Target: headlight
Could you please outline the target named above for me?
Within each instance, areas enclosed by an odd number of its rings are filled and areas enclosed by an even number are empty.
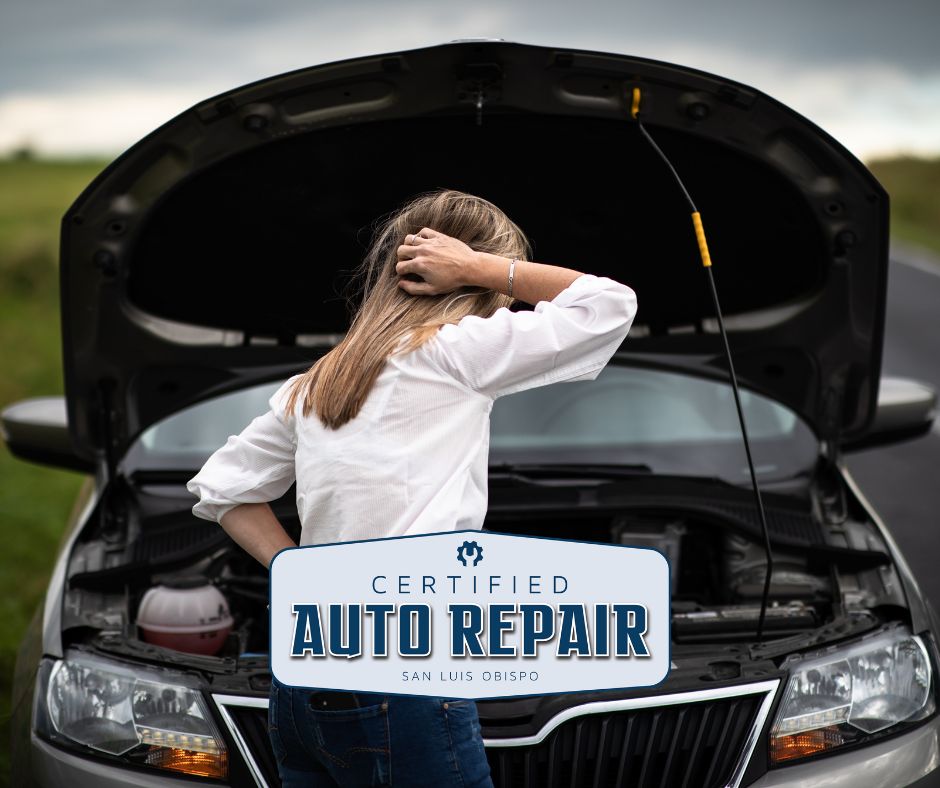
[[[72,651],[63,659],[44,663],[37,691],[37,731],[54,741],[73,746],[78,745],[134,763],[172,770],[194,776],[224,778],[227,774],[227,754],[224,742],[213,722],[197,683],[184,674],[115,662],[93,655]]]
[[[791,666],[791,676],[771,733],[771,760],[776,763],[786,762],[861,741],[866,737],[905,723],[913,723],[932,715],[935,709],[931,665],[923,641],[903,627],[850,646],[801,659]]]

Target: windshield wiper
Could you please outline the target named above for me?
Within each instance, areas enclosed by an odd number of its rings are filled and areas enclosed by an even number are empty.
[[[592,463],[588,464],[572,463],[496,463],[489,466],[490,475],[509,478],[537,485],[542,480],[556,482],[562,479],[599,479],[604,481],[614,478],[632,477],[652,473],[652,468],[644,464],[604,464]]]

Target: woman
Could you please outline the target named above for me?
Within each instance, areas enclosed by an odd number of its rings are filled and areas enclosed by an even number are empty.
[[[530,245],[521,230],[493,203],[463,192],[441,189],[419,195],[382,222],[361,268],[363,287],[361,304],[344,339],[305,373],[289,378],[270,399],[270,409],[219,449],[187,486],[199,499],[192,512],[219,523],[234,540],[267,567],[278,550],[295,546],[266,503],[283,495],[296,479],[296,500],[302,525],[300,545],[481,528],[486,511],[490,411],[495,398],[535,386],[595,378],[627,334],[636,312],[636,294],[624,284],[567,268],[527,261]],[[273,680],[269,708],[269,731],[284,786],[492,786],[475,703],[467,700],[296,689]],[[508,310],[514,298],[536,305],[533,312]]]

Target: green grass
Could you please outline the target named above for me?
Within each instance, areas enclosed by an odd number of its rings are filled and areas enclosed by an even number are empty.
[[[63,392],[56,263],[60,219],[65,210],[104,165],[103,161],[0,161],[0,352],[5,372],[0,378],[0,407],[25,397]],[[8,730],[10,680],[16,647],[32,614],[42,597],[67,517],[83,476],[18,461],[0,446],[0,521],[4,546],[0,570],[0,785],[8,771]],[[904,159],[873,161],[870,166],[892,196],[892,229],[896,237],[940,253],[940,160]]]
[[[891,209],[892,238],[920,246],[940,256],[940,157],[931,159],[908,157],[893,158],[868,162],[869,167],[889,193]]]
[[[61,216],[87,183],[103,168],[105,162],[0,161],[0,354],[5,370],[0,379],[0,407],[25,397],[63,392],[57,281],[58,235]],[[3,445],[0,449],[0,531],[4,543],[0,564],[0,784],[7,782],[9,771],[9,715],[10,687],[16,648],[35,608],[41,601],[66,520],[83,476],[16,460]]]

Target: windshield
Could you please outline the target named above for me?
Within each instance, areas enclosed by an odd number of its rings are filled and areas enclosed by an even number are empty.
[[[595,380],[558,383],[497,398],[491,413],[490,464],[618,464],[647,467],[654,473],[715,477],[737,484],[748,484],[748,470],[730,384],[674,372],[609,364]],[[126,461],[131,467],[144,469],[197,468],[233,434],[237,434],[251,419],[267,411],[269,399],[283,381],[275,381],[217,397],[184,410],[150,427],[138,438]],[[791,478],[812,468],[818,453],[817,441],[809,427],[790,410],[772,400],[744,389],[740,393],[757,473],[765,481]]]

